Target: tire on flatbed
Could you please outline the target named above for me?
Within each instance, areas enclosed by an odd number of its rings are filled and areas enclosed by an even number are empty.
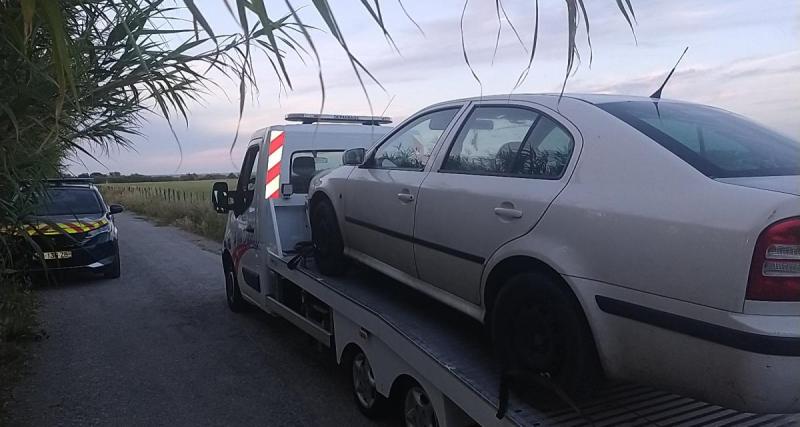
[[[539,384],[542,376],[550,378],[543,381],[560,389],[571,398],[583,398],[591,392],[602,372],[591,332],[579,303],[569,289],[552,275],[540,272],[527,272],[512,276],[504,285],[498,295],[492,311],[491,331],[495,349],[506,372],[516,373],[535,380],[527,381],[523,378],[521,382]]]
[[[345,273],[347,259],[344,254],[344,244],[334,208],[328,200],[322,200],[312,206],[311,218],[312,238],[314,245],[314,255],[317,266],[321,273],[330,276],[339,276]]]

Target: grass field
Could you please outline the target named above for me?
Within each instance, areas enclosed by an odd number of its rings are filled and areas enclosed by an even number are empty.
[[[218,241],[223,240],[226,216],[215,212],[211,206],[210,197],[211,190],[214,180],[200,180],[196,181],[176,181],[104,184],[99,186],[107,203],[119,203],[134,212],[156,219],[159,223],[173,225]],[[234,188],[236,179],[227,179],[229,186]]]

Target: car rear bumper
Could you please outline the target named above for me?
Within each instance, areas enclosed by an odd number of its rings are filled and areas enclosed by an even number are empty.
[[[762,413],[800,413],[800,316],[771,316],[734,313],[685,303],[665,302],[663,298],[581,279],[584,286],[580,300],[586,311],[605,370],[610,377],[627,379],[659,386],[732,409]]]

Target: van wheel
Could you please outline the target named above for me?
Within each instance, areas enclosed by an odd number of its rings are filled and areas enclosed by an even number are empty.
[[[314,245],[314,253],[316,263],[321,273],[331,276],[338,276],[344,273],[346,265],[346,259],[344,255],[344,246],[342,236],[338,224],[333,206],[326,200],[314,205],[311,216],[312,238]]]
[[[422,387],[417,382],[411,382],[405,392],[402,399],[402,425],[406,427],[438,427],[438,422],[433,405],[429,397]]]
[[[237,313],[244,311],[247,307],[247,303],[243,298],[233,271],[225,268],[225,287],[227,304],[230,310]]]
[[[534,385],[545,385],[545,389],[550,388],[558,389],[570,397],[581,397],[589,392],[599,376],[601,370],[590,330],[577,300],[563,285],[549,275],[536,272],[517,274],[510,278],[499,292],[492,312],[491,327],[494,346],[505,371],[511,374],[534,379]]]
[[[360,411],[369,418],[376,418],[385,414],[388,407],[388,400],[377,391],[374,375],[371,367],[367,358],[363,352],[358,350],[353,356],[350,361],[351,369],[351,383],[355,401]]]
[[[119,250],[118,246],[115,245],[115,253],[113,262],[104,269],[103,273],[104,277],[110,279],[115,279],[121,277],[121,270]]]

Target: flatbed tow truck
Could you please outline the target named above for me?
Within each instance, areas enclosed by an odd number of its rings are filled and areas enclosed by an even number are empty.
[[[253,199],[259,201],[250,213],[261,224],[240,224],[241,228],[258,237],[242,245],[257,248],[260,270],[255,279],[244,277],[240,280],[257,282],[258,292],[245,295],[245,300],[274,315],[284,318],[307,333],[331,352],[337,363],[351,369],[356,356],[366,356],[369,382],[382,397],[382,402],[404,416],[404,425],[459,426],[536,426],[553,425],[576,426],[725,426],[800,425],[800,414],[762,414],[742,413],[664,391],[630,383],[608,382],[589,399],[574,403],[567,397],[545,404],[538,404],[515,393],[516,388],[501,384],[501,374],[479,323],[377,272],[354,263],[344,277],[323,277],[314,266],[309,244],[311,239],[306,197],[293,193],[281,177],[279,194],[264,194],[265,183],[259,177]],[[250,143],[275,153],[267,144],[278,135],[296,133],[285,140],[303,141],[303,126],[315,126],[304,122],[301,127],[277,126],[260,131]],[[228,193],[226,183],[217,183],[214,189],[215,208],[221,213],[227,212],[234,199]],[[415,413],[408,413],[410,389],[418,389]],[[234,280],[230,260],[223,253],[226,279]],[[267,164],[265,155],[256,169],[258,177],[266,176]],[[360,390],[354,385],[354,396],[358,402]],[[225,251],[235,249],[229,244]],[[364,413],[364,405],[357,404]]]

